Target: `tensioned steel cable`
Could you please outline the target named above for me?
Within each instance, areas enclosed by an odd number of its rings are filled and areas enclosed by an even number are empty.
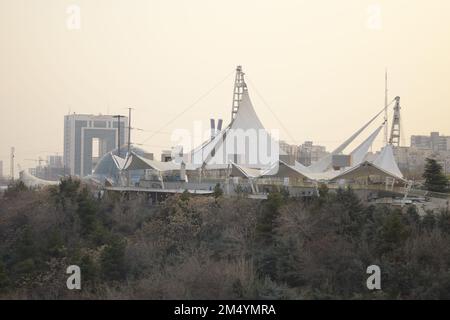
[[[142,144],[144,144],[153,137],[159,133],[166,127],[175,121],[180,117],[186,113],[188,111],[194,107],[194,106],[205,98],[218,87],[224,82],[233,74],[234,74],[235,70],[234,70],[228,74],[220,81],[200,97],[181,112],[167,122],[158,129],[151,135],[142,142]]]
[[[287,134],[292,141],[296,141],[295,140],[289,131],[284,125],[274,112],[256,88],[252,81],[247,77],[248,82],[249,82],[252,87],[252,88],[256,93],[269,110]]]
[[[256,93],[272,114],[287,134],[291,140],[286,141],[288,142],[296,142],[299,140],[294,139],[292,135],[286,127],[277,116],[273,110],[268,104],[259,92],[249,77],[247,77],[248,82],[249,82],[252,87],[252,88]],[[377,117],[384,111],[385,107],[383,106],[382,110],[374,117]],[[390,107],[395,100],[395,99],[393,99],[386,107]]]

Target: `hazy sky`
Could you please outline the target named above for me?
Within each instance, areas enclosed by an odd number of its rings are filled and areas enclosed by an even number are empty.
[[[340,0],[282,0],[94,0],[0,0],[0,159],[4,161],[7,174],[10,146],[16,146],[17,162],[26,168],[36,164],[23,160],[63,151],[63,116],[69,112],[84,113],[126,113],[125,107],[135,107],[133,126],[147,130],[156,130],[188,107],[233,71],[237,64],[243,65],[250,87],[250,94],[259,116],[267,128],[287,128],[289,132],[281,130],[281,137],[299,143],[309,139],[332,148],[345,139],[380,109],[384,103],[384,71],[387,66],[390,74],[390,100],[396,95],[401,96],[404,131],[408,145],[410,134],[427,134],[434,129],[450,136],[450,0]],[[176,128],[191,128],[194,120],[209,121],[210,117],[223,118],[227,124],[230,117],[233,79],[231,75],[189,111],[146,142],[145,149],[158,153],[162,148],[171,146],[169,132]],[[72,4],[79,5],[82,28],[74,30],[66,10]],[[133,132],[133,142],[142,142],[148,139],[150,132]],[[381,134],[375,146],[380,147],[383,139]],[[266,103],[254,92],[255,87]]]

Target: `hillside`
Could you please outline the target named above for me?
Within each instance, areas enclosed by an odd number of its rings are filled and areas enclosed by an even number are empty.
[[[174,196],[157,206],[150,206],[144,197],[128,198],[113,193],[98,200],[96,193],[74,180],[65,180],[60,186],[31,191],[19,184],[11,186],[0,201],[0,298],[39,299],[326,299],[450,299],[450,216],[446,213],[419,217],[413,208],[402,211],[362,204],[351,190],[341,190],[335,195],[322,188],[320,197],[307,200],[289,199],[282,194],[272,194],[264,201],[239,198],[209,197]],[[369,291],[366,286],[367,265],[379,264],[382,274],[382,291]],[[66,267],[73,264],[81,266],[82,290],[69,291],[66,286]]]

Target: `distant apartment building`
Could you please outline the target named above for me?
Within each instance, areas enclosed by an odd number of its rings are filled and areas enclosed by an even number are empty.
[[[281,160],[291,165],[293,165],[298,155],[298,146],[287,143],[286,141],[280,140],[279,142],[280,156],[280,160]]]
[[[51,155],[47,157],[47,163],[49,167],[56,168],[63,168],[63,157],[59,155]]]
[[[421,135],[411,135],[411,147],[419,149],[428,149],[432,150],[436,152],[443,151],[450,151],[450,136],[441,136],[439,132],[431,132],[429,136]]]
[[[424,170],[426,159],[427,158],[433,157],[435,153],[431,149],[412,147],[398,147],[394,149],[394,155],[397,161],[397,163],[401,171],[408,176],[421,176]]]
[[[0,179],[4,178],[3,177],[3,162],[4,161],[0,160]]]
[[[431,132],[430,136],[420,135],[411,135],[411,147],[398,147],[393,150],[400,169],[408,176],[414,178],[421,178],[423,173],[427,158],[432,158],[437,160],[442,166],[444,173],[450,175],[450,136],[443,136],[438,133],[440,132]]]
[[[280,140],[279,143],[279,148],[285,152],[289,155],[291,155],[296,156],[298,152],[298,147],[297,145],[293,145],[286,142],[282,140]]]
[[[117,148],[119,138],[121,146],[128,143],[128,134],[127,130],[128,122],[128,117],[121,117],[119,126],[118,119],[111,115],[99,115],[73,114],[65,116],[64,123],[64,154],[63,161],[66,172],[72,175],[85,176],[91,174],[97,160],[107,153]],[[123,150],[123,157],[127,150]]]
[[[305,141],[303,144],[298,147],[297,160],[297,161],[306,166],[308,166],[316,162],[322,158],[329,154],[330,153],[326,151],[326,146],[314,145],[312,141]]]
[[[39,178],[46,180],[58,180],[69,172],[65,172],[65,169],[63,165],[63,157],[60,155],[51,155],[47,157],[46,161],[41,160],[46,164],[42,165],[40,160],[38,167],[28,169],[29,173]]]

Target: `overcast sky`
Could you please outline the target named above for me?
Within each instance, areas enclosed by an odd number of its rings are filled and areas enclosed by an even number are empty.
[[[36,164],[23,159],[63,152],[63,116],[69,112],[84,113],[125,113],[128,106],[135,108],[133,126],[151,131],[160,128],[215,87],[207,96],[153,137],[151,132],[133,132],[132,141],[140,143],[146,141],[145,150],[157,153],[171,145],[169,132],[177,128],[192,128],[193,121],[203,121],[207,127],[209,118],[223,118],[226,123],[230,120],[233,79],[232,73],[238,63],[243,65],[250,87],[250,95],[265,128],[280,129],[282,138],[299,143],[310,139],[329,148],[335,147],[381,109],[384,103],[384,69],[388,66],[390,77],[390,99],[401,95],[405,142],[409,145],[409,134],[427,134],[434,130],[450,136],[450,1],[446,0],[340,0],[279,0],[71,0],[0,0],[0,160],[4,160],[4,170],[8,172],[10,147],[15,145],[18,163],[27,168]],[[71,4],[80,7],[80,29],[76,28],[73,10],[66,11]],[[375,145],[380,148],[383,139],[381,134]]]

